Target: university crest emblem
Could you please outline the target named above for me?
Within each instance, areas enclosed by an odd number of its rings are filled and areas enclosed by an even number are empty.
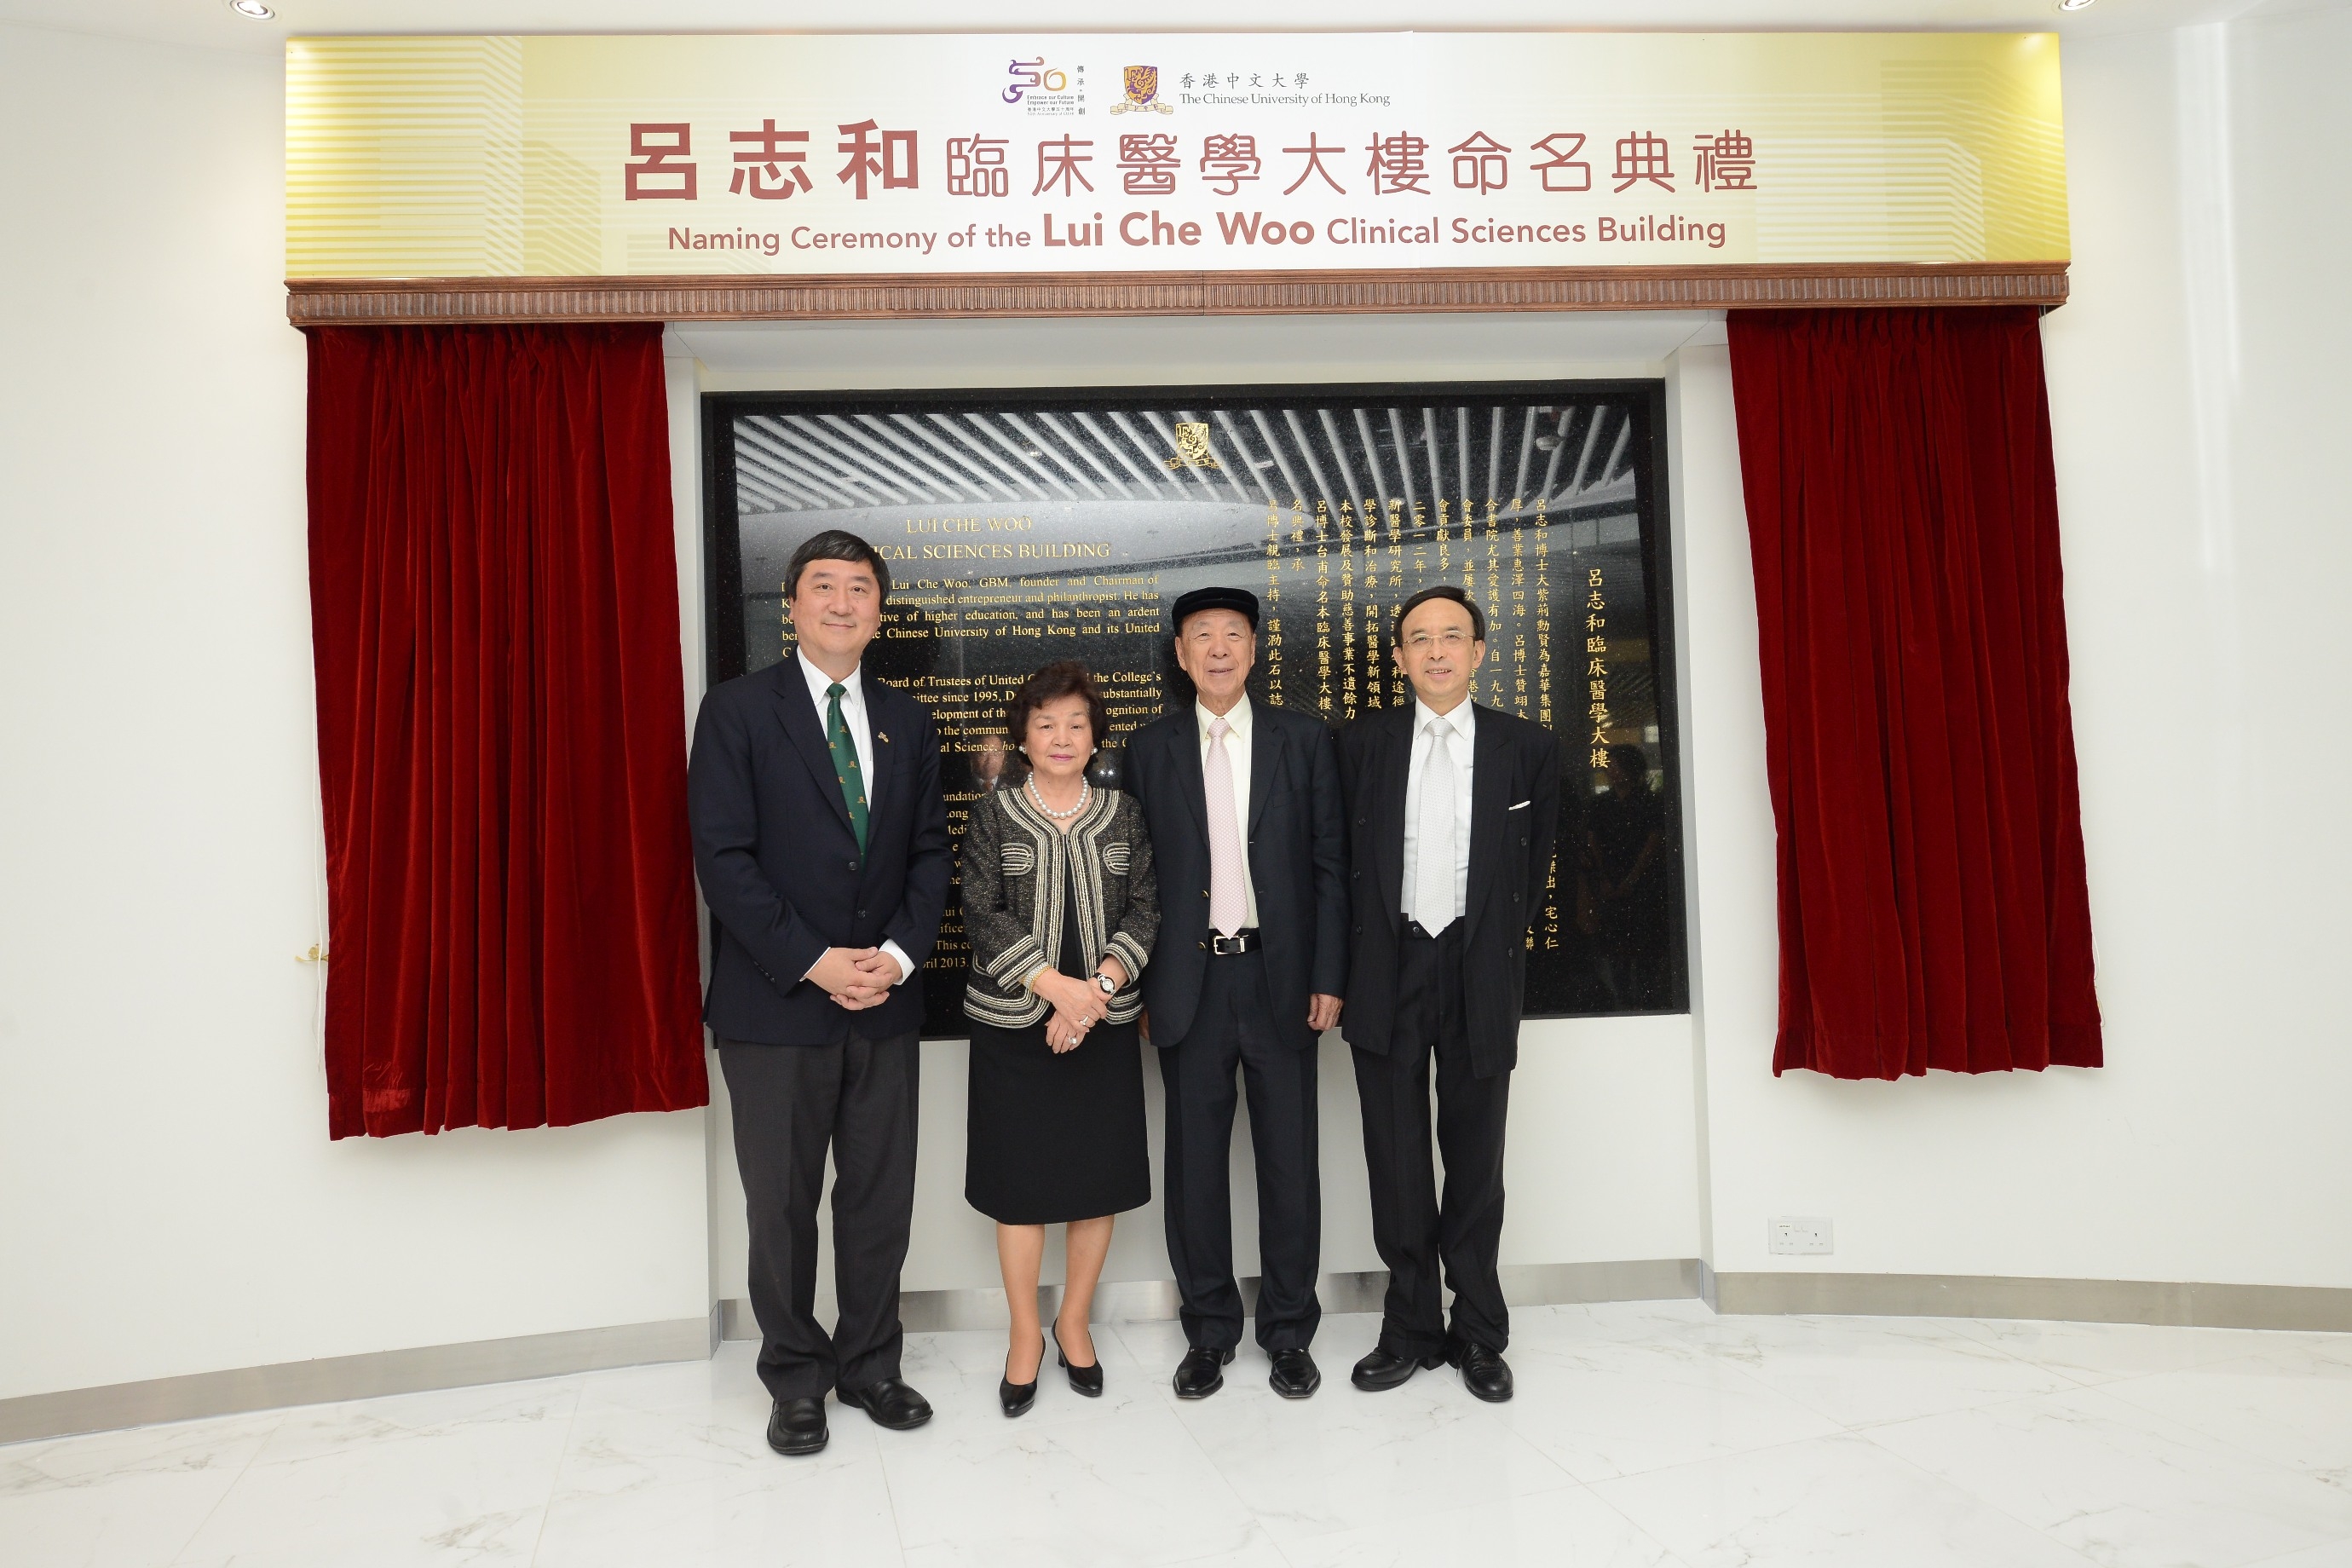
[[[1205,422],[1179,422],[1173,426],[1178,455],[1164,463],[1171,470],[1185,468],[1221,468],[1222,465],[1210,450],[1210,426]]]
[[[1123,68],[1123,84],[1126,100],[1112,107],[1111,114],[1143,111],[1171,114],[1172,107],[1158,101],[1159,70],[1158,66],[1128,66]]]

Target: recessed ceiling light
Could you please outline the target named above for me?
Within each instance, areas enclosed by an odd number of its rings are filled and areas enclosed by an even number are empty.
[[[2094,0],[2060,0],[2059,8],[2063,11],[2072,12],[2084,9],[2094,3]]]
[[[265,20],[274,18],[275,13],[272,8],[259,0],[227,0],[228,9],[246,18]]]

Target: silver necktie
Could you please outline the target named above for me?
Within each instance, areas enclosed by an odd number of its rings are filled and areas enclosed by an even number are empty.
[[[1426,726],[1428,742],[1418,804],[1412,899],[1408,913],[1427,931],[1436,935],[1455,919],[1456,849],[1456,779],[1448,742],[1450,726],[1443,718],[1433,718]]]

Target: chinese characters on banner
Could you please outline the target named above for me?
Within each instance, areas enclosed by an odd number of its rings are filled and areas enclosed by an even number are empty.
[[[1186,178],[1228,199],[1264,178],[1265,164],[1254,134],[1212,132],[1189,141],[1168,132],[1041,138],[1021,143],[1035,168],[1030,195],[1097,190],[1084,168],[1106,160],[1118,172],[1122,195],[1172,197]],[[1756,191],[1756,143],[1743,132],[1728,129],[1696,137],[1680,157],[1667,140],[1645,130],[1615,138],[1613,163],[1603,164],[1613,193],[1646,184],[1670,195],[1682,188],[1704,193]],[[1383,134],[1376,131],[1360,149],[1316,138],[1277,150],[1296,174],[1280,193],[1293,195],[1313,177],[1337,195],[1351,194],[1342,179],[1353,174],[1360,191],[1375,197],[1431,196],[1428,141],[1402,129]],[[1592,163],[1578,157],[1588,139],[1583,132],[1552,131],[1519,153],[1480,131],[1444,150],[1452,189],[1484,196],[1510,189],[1514,174],[1549,195],[1593,192]],[[632,121],[621,183],[625,201],[693,201],[704,199],[698,180],[691,121]],[[736,169],[727,193],[760,200],[781,200],[813,191],[804,165],[809,130],[780,130],[771,117],[755,129],[727,132]],[[920,190],[917,130],[879,131],[872,119],[840,125],[838,150],[848,156],[835,177],[860,202],[880,189]],[[1004,198],[1012,195],[1007,158],[1013,138],[976,133],[943,138],[944,190],[952,196]],[[1367,154],[1360,170],[1341,162],[1353,151]],[[974,179],[975,169],[998,171],[992,178]]]
[[[289,52],[289,255],[296,278],[1312,268],[2063,260],[2067,231],[2055,39],[2047,35],[1339,35],[1311,37],[857,37],[363,38],[295,40]],[[426,179],[445,199],[423,213],[412,194]],[[445,130],[420,142],[420,116]]]
[[[771,117],[755,129],[726,132],[735,169],[723,195],[699,180],[691,122],[633,121],[618,184],[624,202],[714,204],[733,228],[698,229],[706,214],[667,228],[670,250],[897,249],[1002,252],[1122,246],[1150,250],[1282,247],[1294,258],[1307,247],[1664,244],[1719,252],[1729,241],[1731,217],[1705,211],[1633,215],[1586,205],[1549,204],[1536,222],[1513,222],[1475,208],[1438,215],[1427,204],[1457,194],[1483,201],[1522,190],[1550,198],[1613,196],[1635,189],[1704,196],[1759,192],[1756,141],[1738,128],[1705,132],[1680,148],[1648,128],[1603,140],[1613,154],[1596,165],[1582,154],[1589,132],[1555,129],[1516,148],[1481,129],[1437,148],[1415,129],[1371,130],[1360,144],[1310,130],[1297,142],[1237,131],[1065,132],[1048,136],[950,134],[940,138],[933,186],[924,185],[919,130],[879,131],[872,119],[839,124],[838,201],[866,202],[890,191],[1012,205],[1025,197],[1078,203],[1200,196],[1266,205],[1220,208],[1198,217],[1135,208],[1106,225],[1104,207],[1008,218],[995,208],[959,227],[832,231],[812,224],[744,246],[751,212],[730,200],[781,201],[817,192],[804,167],[811,130],[781,130]],[[1305,191],[1318,198],[1369,197],[1375,207],[1322,218],[1288,216],[1278,204]],[[1415,199],[1423,210],[1407,213],[1389,205]]]

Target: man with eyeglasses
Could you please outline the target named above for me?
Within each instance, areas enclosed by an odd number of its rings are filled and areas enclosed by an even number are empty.
[[[1486,655],[1484,614],[1462,588],[1439,584],[1411,596],[1395,617],[1396,663],[1413,687],[1413,703],[1360,716],[1339,737],[1340,772],[1350,830],[1351,948],[1341,1032],[1352,1049],[1364,1132],[1375,1244],[1390,1273],[1379,1343],[1353,1367],[1354,1386],[1375,1393],[1402,1385],[1419,1369],[1456,1365],[1471,1394],[1492,1403],[1511,1398],[1507,1313],[1497,1278],[1507,1093],[1522,1007],[1527,936],[1547,885],[1559,816],[1561,767],[1558,740],[1539,725],[1469,701],[1470,679]],[[1435,1140],[1446,1173],[1442,1200],[1433,1176],[1430,1084],[1434,1063]],[[1440,1267],[1455,1295],[1450,1327],[1443,1317]]]
[[[777,664],[717,685],[704,698],[689,754],[688,805],[698,873],[711,919],[711,969],[706,1008],[731,1102],[734,1150],[746,1200],[749,1293],[762,1341],[756,1370],[773,1400],[766,1440],[780,1455],[812,1456],[828,1445],[827,1392],[889,1430],[912,1430],[931,1419],[930,1404],[902,1379],[901,1273],[915,1196],[923,984],[916,974],[936,943],[954,864],[941,786],[938,726],[928,710],[864,671],[862,658],[879,628],[891,581],[886,557],[856,534],[826,529],[799,545],[783,574],[795,647]],[[816,1318],[820,1203],[830,1163],[836,1324],[829,1333]]]

